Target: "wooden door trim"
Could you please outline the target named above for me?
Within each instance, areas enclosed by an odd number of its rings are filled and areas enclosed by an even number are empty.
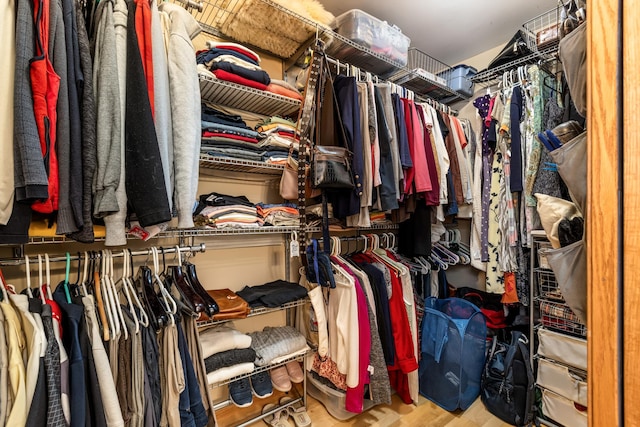
[[[618,381],[618,362],[622,349],[618,348],[618,276],[620,268],[618,264],[618,230],[620,226],[618,218],[618,167],[619,155],[616,142],[618,125],[616,77],[617,73],[618,35],[618,0],[588,0],[587,57],[588,111],[588,192],[587,211],[588,317],[588,398],[589,427],[620,426]]]

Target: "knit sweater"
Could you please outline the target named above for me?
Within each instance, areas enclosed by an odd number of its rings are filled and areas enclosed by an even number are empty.
[[[119,93],[120,113],[120,125],[124,127],[126,106],[126,62],[127,54],[126,45],[128,10],[125,0],[115,0],[113,8],[113,18],[115,30],[116,56]],[[106,235],[105,245],[109,246],[122,245],[126,244],[125,222],[127,213],[127,198],[125,186],[125,161],[118,161],[119,168],[114,169],[115,173],[119,176],[115,189],[115,194],[117,206],[117,211],[105,217]],[[124,159],[125,151],[125,139],[124,130],[121,126],[120,139],[117,146],[120,154],[120,159]],[[94,69],[99,70],[94,65]],[[114,156],[116,152],[111,152]]]
[[[249,333],[252,339],[251,348],[255,349],[256,355],[255,366],[264,366],[270,364],[276,358],[303,350],[306,346],[306,340],[302,334],[291,326],[275,327],[266,326],[262,331]]]
[[[167,13],[171,21],[168,51],[169,83],[171,102],[171,115],[173,123],[174,181],[174,205],[178,215],[178,227],[183,228],[194,227],[192,215],[197,193],[197,187],[199,175],[199,156],[201,137],[200,117],[201,113],[199,81],[195,59],[195,52],[191,40],[200,33],[201,29],[194,17],[181,6],[168,2],[163,2],[159,7],[160,11]]]

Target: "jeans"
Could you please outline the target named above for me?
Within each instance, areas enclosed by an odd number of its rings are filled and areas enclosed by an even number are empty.
[[[202,402],[199,385],[196,377],[192,360],[189,351],[185,336],[180,322],[176,322],[178,337],[178,347],[182,361],[182,367],[184,372],[185,386],[184,390],[180,393],[179,404],[181,427],[205,427],[208,422],[208,418]]]

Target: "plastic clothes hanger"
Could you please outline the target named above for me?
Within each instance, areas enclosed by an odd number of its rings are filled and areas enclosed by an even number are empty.
[[[138,282],[142,297],[148,310],[150,321],[156,331],[160,331],[169,321],[167,312],[155,291],[154,286],[153,273],[147,265],[145,260],[145,265],[140,266],[138,275],[139,277]],[[149,254],[151,253],[151,249],[149,249]]]
[[[141,302],[139,298],[132,279],[133,265],[131,250],[127,249],[123,256],[126,260],[127,270],[127,274],[123,278],[124,282],[129,289],[130,295],[137,308],[138,312],[133,311],[132,314],[145,328],[149,326],[149,319],[148,315]]]
[[[42,257],[39,253],[38,256],[38,287],[40,288],[40,292],[39,292],[41,300],[42,300],[43,304],[46,304],[46,301],[45,294],[43,286],[44,286],[43,277],[42,261]]]
[[[29,298],[33,298],[33,293],[31,287],[31,278],[30,263],[29,256],[25,254],[24,258],[25,260],[26,282],[27,287],[26,288],[26,292]]]
[[[122,274],[120,278],[114,285],[116,286],[116,291],[118,291],[118,283],[122,283],[122,286],[120,288],[127,302],[131,316],[133,319],[135,327],[134,331],[131,332],[134,334],[138,334],[140,330],[140,325],[138,317],[134,306],[132,297],[126,279],[128,275],[128,259],[127,254],[124,249],[122,252],[123,261]]]
[[[86,250],[84,253],[83,263],[82,276],[80,283],[80,285],[85,296],[89,295],[86,285],[88,278],[88,268],[89,260],[88,253]],[[80,258],[80,253],[79,256]]]
[[[65,278],[63,284],[63,288],[65,293],[65,297],[68,304],[72,304],[69,288],[69,278],[71,261],[69,252],[66,252]]]
[[[96,300],[96,304],[101,323],[102,323],[103,337],[103,341],[109,341],[112,336],[110,330],[110,325],[105,307],[100,280],[100,268],[94,268],[96,267],[95,263],[98,262],[97,253],[93,252],[91,254],[92,259],[93,281],[92,280]],[[102,259],[100,259],[100,264],[102,264]]]
[[[152,247],[152,257],[154,265],[154,271],[153,278],[158,287],[160,291],[160,297],[163,302],[168,315],[172,325],[175,325],[175,315],[177,312],[177,306],[175,302],[170,294],[167,290],[159,276],[159,267],[158,252],[156,247]]]
[[[194,317],[199,317],[199,313],[205,311],[205,302],[192,287],[182,267],[182,259],[179,246],[175,246],[177,264],[170,267],[170,275],[183,302]],[[163,263],[164,261],[164,250],[163,252]]]
[[[196,266],[188,261],[188,256],[191,255],[191,252],[187,252],[187,258],[183,262],[183,267],[185,268],[187,277],[189,282],[194,290],[202,299],[205,305],[205,312],[210,318],[214,315],[219,312],[219,307],[215,300],[208,294],[202,285],[197,275]]]
[[[45,259],[45,266],[46,282],[45,286],[46,286],[47,297],[49,300],[53,300],[50,285],[51,278],[50,271],[50,262],[48,253],[45,253],[44,257]]]
[[[116,327],[117,315],[114,315],[108,283],[108,278],[106,277],[108,265],[106,250],[101,250],[101,263],[100,286],[99,286],[103,300],[104,309],[107,314],[108,323],[107,324],[110,329],[111,336],[113,339],[117,339],[119,335],[118,330],[120,326]]]
[[[107,269],[108,284],[110,289],[110,293],[112,297],[112,302],[115,309],[115,313],[118,318],[119,328],[123,331],[125,336],[126,341],[129,337],[129,332],[124,318],[124,314],[119,300],[116,286],[113,278],[114,274],[113,254],[111,250],[108,250],[108,271]]]

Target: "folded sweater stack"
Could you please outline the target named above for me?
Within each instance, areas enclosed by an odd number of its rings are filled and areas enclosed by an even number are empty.
[[[224,381],[233,377],[251,372],[255,369],[254,361],[256,357],[255,350],[251,348],[252,338],[248,335],[240,332],[228,326],[218,326],[200,333],[200,339],[207,376],[207,381],[210,385]]]
[[[296,329],[290,326],[274,327],[266,326],[263,331],[248,333],[252,340],[251,346],[256,352],[255,366],[264,366],[278,362],[287,358],[293,355],[304,353],[309,348],[303,335]]]
[[[210,78],[215,78],[231,82],[302,101],[302,97],[296,88],[282,80],[272,79],[260,66],[261,59],[259,55],[244,45],[228,42],[206,41],[207,50],[199,51],[196,56],[199,73]]]

